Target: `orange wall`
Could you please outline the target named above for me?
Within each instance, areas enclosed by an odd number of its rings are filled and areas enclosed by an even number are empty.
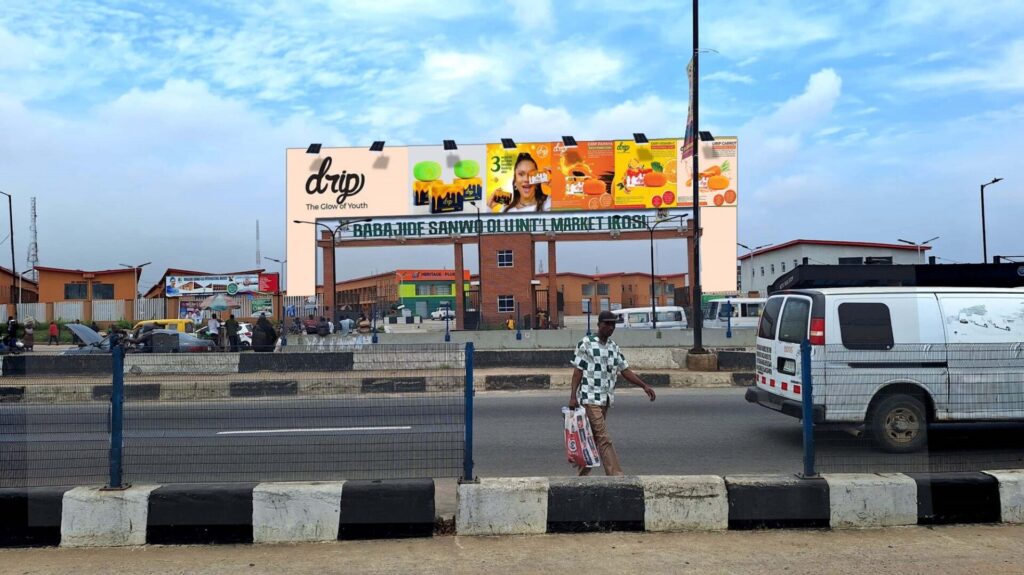
[[[594,314],[600,311],[600,299],[607,298],[610,304],[617,304],[623,308],[650,306],[650,276],[646,274],[634,273],[591,276],[564,273],[557,276],[557,289],[563,293],[565,315],[583,315],[582,299],[589,298],[591,302],[591,309]],[[661,285],[668,283],[680,288],[685,286],[685,273],[664,276],[656,275],[657,297],[657,305],[667,305],[672,296],[664,295]],[[608,284],[607,295],[597,295],[597,284]],[[547,289],[547,274],[536,276],[541,283],[540,288]],[[592,285],[592,295],[583,296],[583,285]]]
[[[122,273],[121,271],[98,274],[80,271],[55,271],[39,270],[39,280],[40,302],[54,302],[65,301],[64,284],[77,282],[114,284],[114,299],[133,299],[135,270],[125,269]],[[93,298],[91,284],[86,293],[88,299],[79,301],[87,301],[101,298]]]

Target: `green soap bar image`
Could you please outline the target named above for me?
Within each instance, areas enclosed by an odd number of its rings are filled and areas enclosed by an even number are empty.
[[[479,173],[479,165],[477,161],[473,160],[460,160],[454,164],[454,172],[458,178],[468,179],[477,177]]]
[[[425,182],[433,181],[439,179],[441,176],[441,167],[438,162],[430,161],[424,161],[416,164],[413,169],[414,176],[417,180]]]

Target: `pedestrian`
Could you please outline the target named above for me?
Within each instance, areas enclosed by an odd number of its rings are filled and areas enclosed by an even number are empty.
[[[330,332],[330,328],[327,320],[325,316],[321,316],[317,325],[317,335],[322,338],[328,336]]]
[[[23,341],[25,351],[34,351],[34,319],[28,318],[24,325],[24,336]]]
[[[208,321],[208,334],[212,340],[214,345],[213,350],[215,351],[219,349],[219,343],[220,329],[221,325],[216,313],[213,313]]]
[[[89,327],[98,334],[100,330],[99,326],[98,325],[95,321],[92,321]]]
[[[277,335],[272,325],[263,313],[261,313],[255,327],[253,338],[253,349],[257,352],[272,352],[276,343]]]
[[[9,316],[9,318],[6,325],[7,343],[8,346],[13,349],[15,347],[18,325],[16,320],[14,316]]]
[[[590,424],[594,440],[598,448],[605,474],[610,476],[623,474],[611,437],[606,426],[607,413],[614,400],[614,391],[617,378],[620,373],[626,381],[641,388],[653,403],[656,397],[654,390],[629,369],[629,365],[618,346],[611,338],[616,326],[616,315],[608,311],[602,311],[598,318],[598,334],[586,336],[578,342],[572,363],[573,371],[569,408],[574,409],[582,404]],[[589,475],[591,468],[584,467],[579,471],[580,476]]]
[[[51,321],[49,327],[49,333],[48,345],[59,344],[59,329],[55,321]]]
[[[229,348],[232,353],[238,352],[240,345],[240,339],[238,334],[239,330],[239,325],[234,315],[229,313],[229,317],[225,324],[225,328],[229,345]]]
[[[505,326],[507,330],[515,330],[516,328],[516,322],[513,316],[511,314],[506,321]]]
[[[72,343],[79,345],[83,345],[85,343],[77,336],[79,335],[75,334],[72,330]],[[80,319],[76,319],[72,322],[76,325],[81,325]]]
[[[354,327],[354,322],[351,318],[346,316],[340,320],[340,331],[343,336],[347,336],[350,335]]]

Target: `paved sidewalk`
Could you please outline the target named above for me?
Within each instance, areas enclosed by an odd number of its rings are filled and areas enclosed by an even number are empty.
[[[666,534],[630,533],[477,538],[467,537],[439,537],[432,539],[336,542],[320,544],[236,546],[148,547],[101,549],[40,549],[0,550],[0,574],[162,574],[166,573],[323,575],[333,573],[411,574],[550,573],[564,574],[687,573],[713,574],[780,573],[792,574],[847,573],[860,575],[870,572],[933,575],[970,573],[1019,574],[1024,563],[1024,526],[981,526],[915,527],[860,531],[770,531]]]

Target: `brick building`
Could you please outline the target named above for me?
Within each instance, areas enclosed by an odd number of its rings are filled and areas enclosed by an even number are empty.
[[[453,310],[456,287],[455,270],[408,270],[404,269],[338,282],[336,286],[337,297],[336,302],[337,307],[369,314],[375,306],[387,312],[393,306],[403,305],[416,315],[426,317],[444,304],[448,304]],[[464,291],[468,291],[470,276],[467,269],[464,273]],[[322,292],[322,286],[317,286],[318,293]],[[330,302],[330,294],[323,301]]]
[[[557,273],[557,290],[563,303],[562,315],[579,315],[584,314],[588,304],[593,314],[600,311],[636,307],[651,306],[651,275],[646,273],[626,272],[599,274],[583,274],[571,272]],[[655,304],[659,306],[676,305],[674,299],[675,289],[683,287],[686,283],[686,274],[655,275]],[[548,277],[540,274],[535,277],[538,281],[537,291],[547,291]]]
[[[19,303],[19,294],[21,303],[34,303],[39,301],[39,292],[37,283],[19,274],[16,277],[9,268],[0,267],[0,304]]]
[[[39,301],[46,303],[69,301],[90,302],[100,300],[132,300],[141,269],[124,268],[93,271],[38,266],[34,269],[39,273]]]

